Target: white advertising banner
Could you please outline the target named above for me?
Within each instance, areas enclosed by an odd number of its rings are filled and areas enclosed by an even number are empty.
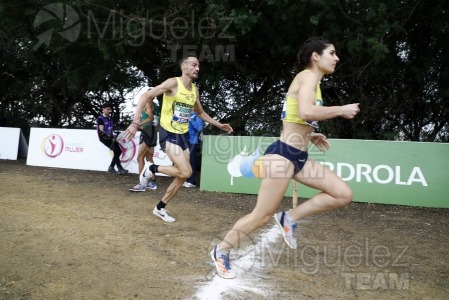
[[[113,156],[113,152],[99,141],[96,130],[74,129],[31,128],[27,165],[51,167],[88,170],[107,171],[109,165]],[[123,167],[131,173],[138,173],[137,154],[139,145],[140,133],[139,131],[133,140],[128,141],[120,134],[117,140],[119,142],[122,152],[120,159]],[[161,151],[159,145],[155,146],[154,162],[159,165],[170,165],[172,164],[167,155]]]
[[[0,127],[0,136],[2,137],[2,141],[0,144],[0,159],[17,160],[17,158],[25,158],[27,153],[27,145],[24,137],[22,133],[20,128]]]

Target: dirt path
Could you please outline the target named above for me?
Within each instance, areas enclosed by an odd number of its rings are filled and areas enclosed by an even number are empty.
[[[83,171],[26,166],[24,161],[0,161],[0,299],[262,299],[269,297],[288,299],[344,299],[351,298],[374,299],[449,299],[449,210],[353,203],[349,208],[314,217],[300,222],[299,242],[301,246],[296,250],[287,249],[271,223],[257,233],[234,254],[240,258],[234,261],[240,276],[233,281],[219,279],[214,275],[209,256],[210,247],[238,218],[252,210],[256,196],[205,192],[195,189],[183,189],[168,208],[178,221],[170,225],[152,215],[151,210],[161,197],[170,182],[170,178],[159,178],[159,190],[142,193],[131,193],[126,189],[136,183],[137,175],[114,176],[103,172]],[[292,204],[289,198],[281,205],[285,210]]]

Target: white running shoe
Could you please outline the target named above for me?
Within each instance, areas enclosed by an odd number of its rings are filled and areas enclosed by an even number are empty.
[[[297,226],[296,222],[292,222],[286,211],[281,211],[283,212],[276,213],[274,214],[274,218],[279,228],[280,229],[284,240],[289,247],[293,249],[297,249],[297,242],[294,234]]]
[[[183,187],[190,188],[194,188],[197,186],[191,183],[186,181],[186,182],[183,183]]]
[[[141,186],[146,187],[147,187],[149,178],[153,177],[152,176],[152,172],[149,169],[150,164],[151,166],[151,162],[147,161],[145,164],[143,169],[139,177],[139,179]]]
[[[169,215],[167,211],[163,208],[159,210],[158,210],[156,206],[153,210],[153,214],[159,217],[163,220],[167,222],[175,222],[176,220],[176,219]]]

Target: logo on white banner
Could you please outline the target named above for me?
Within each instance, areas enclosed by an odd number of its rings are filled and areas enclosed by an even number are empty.
[[[41,148],[45,155],[49,158],[55,158],[61,154],[64,148],[64,142],[63,138],[59,135],[55,134],[51,134],[42,140]]]
[[[120,146],[122,153],[120,157],[120,161],[123,163],[127,163],[131,161],[134,157],[137,151],[137,147],[134,141],[133,140],[129,140],[122,135],[124,134],[120,134],[117,138],[117,140]]]

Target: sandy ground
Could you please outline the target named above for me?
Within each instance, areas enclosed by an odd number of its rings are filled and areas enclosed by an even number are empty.
[[[353,203],[348,208],[316,216],[300,222],[297,236],[300,245],[296,251],[286,247],[273,222],[249,237],[232,255],[239,277],[234,280],[225,280],[217,277],[210,261],[209,251],[238,218],[251,211],[255,203],[255,196],[251,195],[216,193],[184,188],[167,208],[178,221],[169,225],[153,215],[152,210],[170,182],[170,178],[159,177],[159,190],[142,193],[130,193],[127,189],[138,181],[134,174],[120,176],[99,172],[26,166],[25,161],[0,161],[0,299],[264,299],[270,297],[281,299],[449,299],[449,210],[360,203]],[[286,198],[282,205],[283,210],[291,207],[291,199]]]

